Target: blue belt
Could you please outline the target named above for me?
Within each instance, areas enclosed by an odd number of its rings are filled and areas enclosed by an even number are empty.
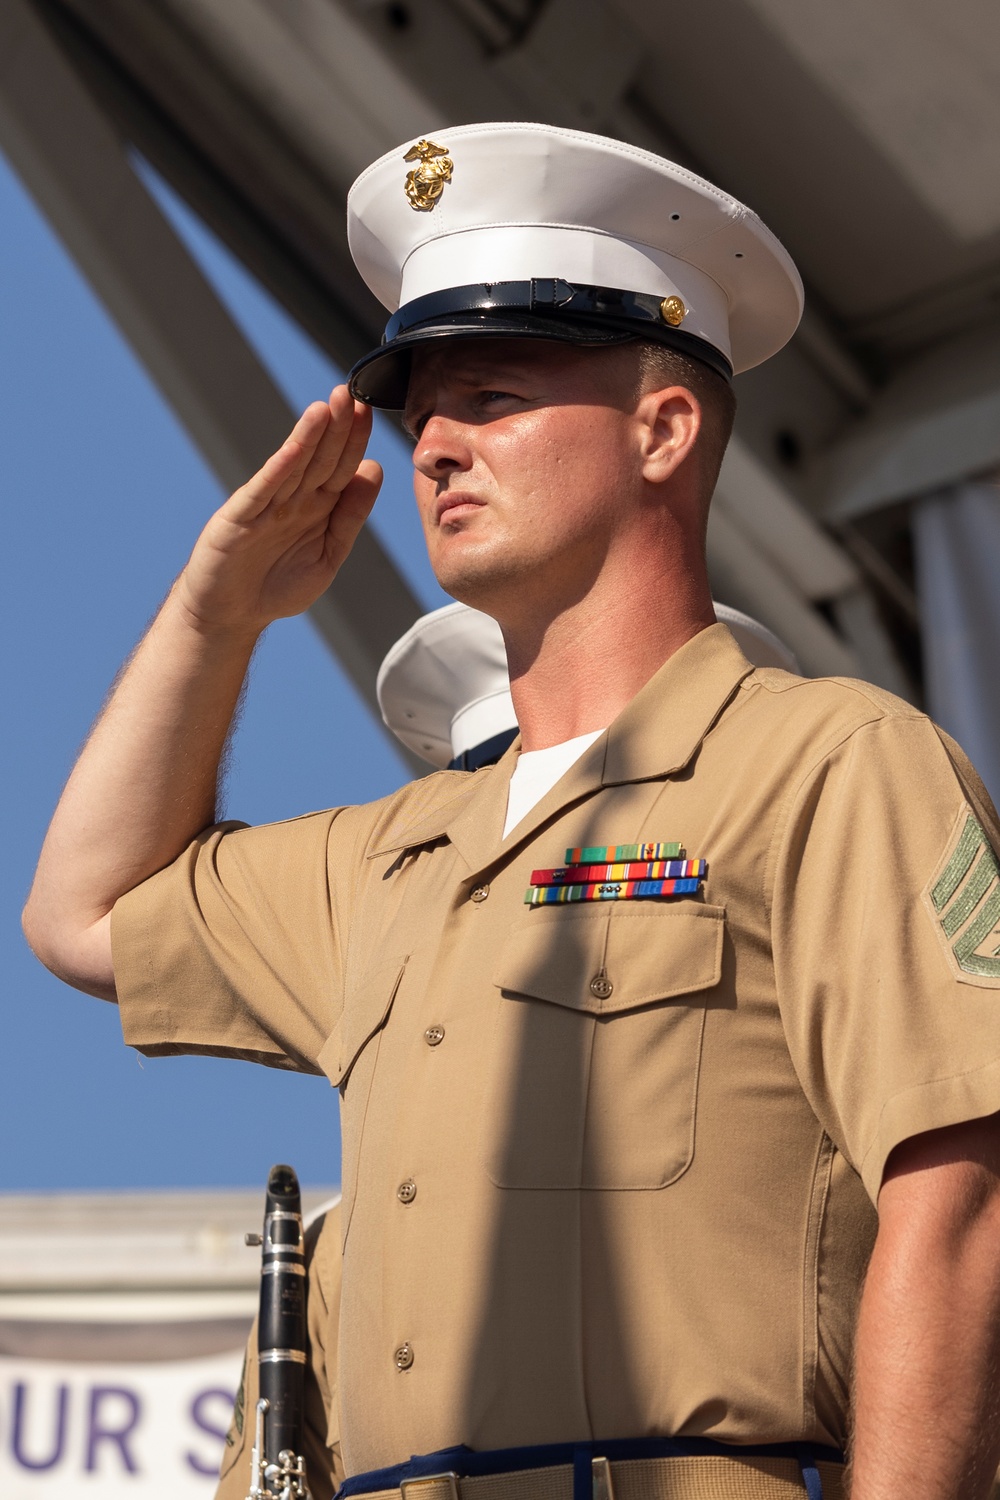
[[[516,1472],[572,1464],[574,1473],[573,1500],[592,1500],[592,1460],[603,1457],[612,1462],[650,1458],[692,1456],[792,1458],[799,1464],[808,1500],[822,1500],[822,1485],[817,1462],[844,1463],[843,1453],[834,1448],[814,1444],[782,1443],[763,1445],[734,1445],[701,1438],[647,1438],[544,1445],[478,1452],[461,1445],[412,1458],[407,1462],[346,1478],[337,1494],[336,1500],[399,1488],[402,1483],[451,1473],[459,1478]]]

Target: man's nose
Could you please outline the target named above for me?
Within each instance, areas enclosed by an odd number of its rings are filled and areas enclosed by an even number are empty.
[[[473,457],[463,425],[441,414],[434,414],[425,423],[413,454],[413,462],[416,469],[429,479],[438,480],[451,471],[465,471],[472,467]]]

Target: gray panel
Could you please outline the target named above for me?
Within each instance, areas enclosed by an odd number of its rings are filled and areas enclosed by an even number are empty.
[[[79,1322],[35,1320],[0,1320],[0,1356],[85,1363],[148,1362],[194,1359],[243,1349],[252,1321],[246,1318],[217,1318],[192,1320],[121,1323],[109,1321]]]

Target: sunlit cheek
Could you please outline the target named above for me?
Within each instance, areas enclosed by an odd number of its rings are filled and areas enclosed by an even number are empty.
[[[562,420],[551,425],[536,449],[535,483],[544,488],[551,500],[559,499],[574,511],[583,514],[608,493],[609,485],[620,472],[623,458],[620,424],[610,418],[604,409],[577,406],[560,413]]]

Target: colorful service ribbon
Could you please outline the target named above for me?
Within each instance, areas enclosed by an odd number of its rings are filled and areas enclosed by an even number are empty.
[[[623,900],[696,894],[701,886],[698,878],[671,879],[532,886],[526,894],[524,903],[534,905],[596,901]]]
[[[566,850],[564,862],[567,866],[578,865],[615,863],[635,861],[657,861],[677,858],[683,853],[680,842],[651,842],[644,843],[570,848]]]
[[[574,884],[598,883],[610,881],[636,881],[698,877],[704,876],[707,870],[707,862],[703,860],[671,859],[672,860],[639,861],[605,864],[577,864],[554,869],[532,871],[531,885]]]
[[[580,902],[658,898],[697,894],[709,867],[704,859],[686,859],[680,842],[651,842],[647,843],[569,848],[566,852],[566,863],[563,867],[533,870],[524,903],[534,906]]]

